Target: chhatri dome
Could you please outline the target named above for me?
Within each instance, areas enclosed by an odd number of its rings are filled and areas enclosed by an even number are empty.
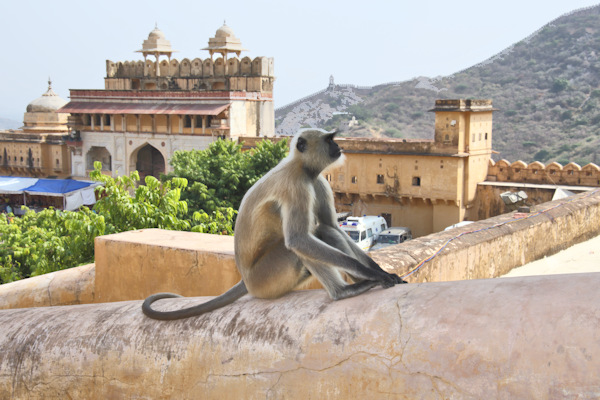
[[[228,53],[235,53],[239,58],[241,51],[247,51],[247,49],[242,48],[241,41],[234,36],[233,30],[225,24],[217,30],[214,38],[210,38],[208,47],[201,50],[208,50],[212,58],[215,53],[221,54],[225,60]]]
[[[57,95],[52,89],[50,78],[48,81],[48,90],[40,97],[34,100],[28,104],[24,116],[24,125],[22,128],[24,132],[37,132],[50,133],[57,132],[62,133],[68,131],[66,123],[69,114],[63,113],[57,113],[56,111],[68,103],[68,102]]]
[[[161,55],[166,55],[170,59],[172,53],[175,52],[172,48],[170,42],[166,38],[163,32],[155,25],[155,27],[148,36],[148,39],[143,42],[142,49],[136,51],[143,53],[144,59],[149,55],[154,55],[157,59]]]

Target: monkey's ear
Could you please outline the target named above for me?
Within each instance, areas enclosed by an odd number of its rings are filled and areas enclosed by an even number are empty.
[[[307,141],[305,138],[301,137],[299,137],[296,145],[296,149],[300,152],[302,153],[306,150],[307,146]]]

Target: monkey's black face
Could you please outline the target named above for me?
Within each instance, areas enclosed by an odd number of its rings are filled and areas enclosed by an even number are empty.
[[[326,137],[326,142],[328,146],[328,148],[329,156],[334,160],[338,159],[341,155],[341,150],[338,144],[334,141],[334,137],[336,133],[333,133],[327,136]]]

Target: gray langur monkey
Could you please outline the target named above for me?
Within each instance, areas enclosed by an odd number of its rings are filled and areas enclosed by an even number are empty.
[[[358,295],[378,285],[387,288],[399,283],[407,283],[398,276],[386,272],[353,242],[349,236],[339,228],[333,202],[333,193],[327,181],[321,174],[323,170],[341,158],[341,150],[334,140],[335,133],[329,133],[316,130],[308,130],[297,134],[291,142],[289,155],[251,187],[242,200],[235,225],[234,236],[235,258],[242,280],[225,293],[204,303],[184,309],[172,311],[158,311],[151,308],[153,302],[160,299],[181,296],[170,293],[160,293],[149,296],[142,305],[142,310],[148,317],[161,320],[172,320],[196,316],[220,308],[233,302],[248,293],[258,298],[277,298],[304,284],[311,278],[317,278],[334,301]],[[348,273],[353,283],[349,284],[344,281],[342,272]]]

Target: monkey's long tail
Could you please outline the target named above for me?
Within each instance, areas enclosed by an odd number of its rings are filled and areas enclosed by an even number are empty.
[[[191,307],[183,309],[170,311],[158,311],[151,308],[151,304],[158,300],[168,298],[183,297],[179,295],[171,293],[158,293],[147,297],[142,305],[142,310],[144,314],[150,318],[160,320],[176,320],[200,315],[217,309],[225,306],[233,302],[248,293],[245,283],[242,280],[223,294],[204,303]]]

